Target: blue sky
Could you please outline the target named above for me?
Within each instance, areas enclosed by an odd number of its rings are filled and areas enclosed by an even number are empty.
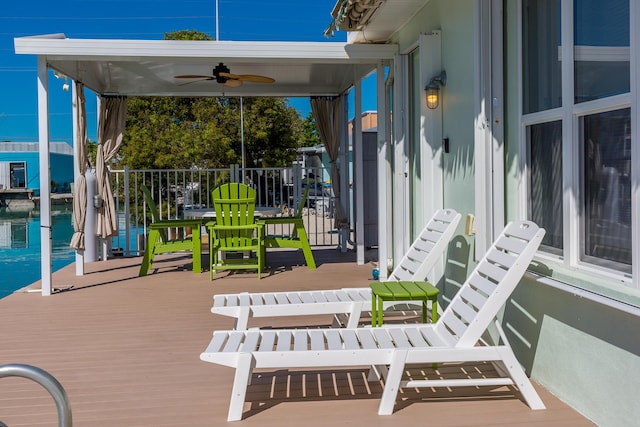
[[[13,41],[15,37],[56,33],[62,33],[71,38],[144,39],[160,40],[164,38],[164,33],[187,29],[207,33],[214,37],[216,32],[216,0],[59,0],[54,2],[41,0],[4,1],[0,16],[0,141],[38,141],[36,79],[37,75],[36,56],[14,54]],[[330,13],[337,0],[316,0],[303,2],[287,0],[218,0],[220,40],[299,41],[346,41],[346,34],[338,31],[331,40],[324,37],[323,32],[331,21]],[[71,91],[62,91],[63,82],[50,78],[50,129],[52,141],[71,141]],[[88,99],[87,109],[90,140],[95,140],[96,103]],[[305,117],[309,111],[308,99],[299,99],[290,101]],[[364,99],[364,110],[375,109],[375,99]],[[59,82],[60,90],[55,89]]]

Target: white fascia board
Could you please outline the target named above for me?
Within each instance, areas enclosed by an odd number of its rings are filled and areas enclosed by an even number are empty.
[[[111,59],[139,61],[143,58],[184,58],[209,60],[213,57],[237,61],[261,59],[291,61],[302,60],[331,63],[348,62],[353,63],[384,59],[391,59],[397,50],[397,45],[350,45],[340,42],[259,42],[149,40],[73,39],[43,36],[14,38],[15,54],[28,54],[45,55],[52,58],[72,56],[84,59]]]

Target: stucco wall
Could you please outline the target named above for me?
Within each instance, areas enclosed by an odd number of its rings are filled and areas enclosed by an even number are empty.
[[[526,278],[518,287],[505,308],[504,317],[505,332],[516,355],[532,378],[562,400],[596,423],[600,426],[635,426],[640,416],[640,408],[637,404],[637,386],[640,382],[640,342],[637,338],[640,321],[637,317],[541,283],[532,278]]]
[[[442,50],[442,65],[447,74],[447,83],[442,95],[443,119],[443,137],[449,137],[450,152],[444,155],[444,206],[453,208],[463,214],[474,212],[474,169],[473,165],[474,147],[473,135],[474,111],[473,103],[474,37],[474,2],[470,0],[452,2],[444,0],[431,0],[396,36],[394,41],[399,44],[399,52],[404,52],[417,42],[419,33],[429,33],[435,30],[441,30]]]
[[[640,406],[636,405],[637,386],[640,382],[640,343],[636,334],[640,327],[640,317],[629,314],[612,307],[554,287],[529,277],[519,285],[505,309],[504,320],[505,330],[519,360],[533,379],[578,411],[601,426],[624,426],[637,425],[640,418]],[[520,130],[518,119],[518,63],[519,47],[517,41],[517,2],[505,2],[505,86],[506,96],[505,121],[506,170],[505,175],[505,199],[507,219],[511,220],[525,214],[521,212],[518,194],[523,177],[519,136]],[[588,273],[568,269],[560,264],[539,262],[538,267],[544,270],[546,274],[589,290],[638,305],[640,299],[636,292],[622,285]]]

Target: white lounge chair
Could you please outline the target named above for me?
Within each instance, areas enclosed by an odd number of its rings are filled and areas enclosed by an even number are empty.
[[[482,336],[522,277],[540,244],[545,232],[532,222],[522,221],[509,224],[474,270],[436,323],[349,329],[334,328],[318,329],[223,331],[214,332],[212,341],[200,356],[201,360],[236,368],[227,421],[241,420],[247,387],[250,382],[254,368],[272,369],[325,367],[370,366],[385,379],[378,415],[392,414],[399,388],[516,385],[530,409],[545,409],[544,405],[518,362],[497,322],[498,331],[502,339],[503,344],[491,345],[483,340]],[[456,362],[475,362],[489,361],[495,364],[499,377],[490,378],[402,380],[405,364],[425,364]]]
[[[346,323],[346,327],[357,327],[362,312],[371,306],[372,299],[370,287],[364,288],[352,288],[299,292],[281,292],[222,294],[214,295],[213,313],[236,318],[234,329],[239,330],[247,329],[249,317],[297,316],[306,315],[333,314],[339,323]],[[389,277],[388,281],[423,281],[445,250],[454,233],[460,219],[460,214],[451,209],[442,209],[435,212],[432,218],[427,224]],[[340,317],[349,317],[346,321]]]

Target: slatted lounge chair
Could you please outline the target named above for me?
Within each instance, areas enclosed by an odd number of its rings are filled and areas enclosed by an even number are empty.
[[[148,227],[148,234],[143,258],[139,272],[139,276],[145,276],[151,268],[155,255],[166,253],[170,253],[184,251],[192,251],[192,257],[193,273],[201,273],[201,240],[200,229],[201,225],[200,220],[194,219],[161,219],[158,208],[154,201],[150,190],[144,185],[140,185],[148,207],[151,212],[153,221]],[[170,240],[168,230],[177,229],[182,231],[184,235]],[[191,229],[191,235],[186,236],[186,229]]]
[[[336,328],[280,330],[216,331],[209,345],[200,356],[201,360],[236,369],[227,421],[241,420],[247,388],[255,368],[275,369],[329,367],[369,366],[384,378],[384,387],[378,411],[378,415],[391,415],[399,388],[516,385],[530,409],[545,409],[543,403],[524,372],[510,347],[498,322],[495,323],[503,344],[491,345],[483,340],[482,336],[521,279],[541,242],[545,232],[532,222],[520,221],[508,225],[470,275],[444,312],[437,323],[349,329]],[[448,378],[407,380],[402,377],[407,364],[425,364],[456,362],[476,362],[490,361],[497,367],[498,377],[456,379]]]
[[[264,248],[280,248],[296,248],[302,250],[309,269],[315,269],[316,265],[305,228],[302,215],[308,195],[310,186],[307,186],[304,192],[295,215],[291,216],[268,217],[262,219],[266,228],[270,225],[282,229],[283,226],[291,227],[291,231],[289,235],[282,235],[266,234],[264,239],[265,243]],[[266,259],[266,252],[263,258]]]
[[[258,271],[258,279],[260,279],[264,264],[264,223],[256,222],[254,213],[255,209],[256,190],[245,184],[234,182],[219,185],[212,192],[212,197],[217,219],[206,224],[207,228],[212,239],[210,247],[210,280],[215,272],[223,270],[254,269]],[[230,257],[226,255],[232,253],[239,253],[240,257]],[[224,257],[218,254],[225,253]],[[245,252],[249,256],[244,256]]]
[[[337,321],[350,327],[357,327],[362,312],[370,309],[372,300],[371,289],[367,288],[349,288],[301,292],[283,292],[220,294],[214,296],[213,313],[236,318],[234,328],[238,330],[247,329],[249,317],[294,316],[328,314],[336,316]],[[388,281],[423,281],[444,252],[460,220],[460,214],[451,209],[441,209],[435,213],[389,277]]]

